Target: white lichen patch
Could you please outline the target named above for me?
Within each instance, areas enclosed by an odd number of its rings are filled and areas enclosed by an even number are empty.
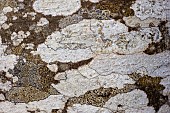
[[[136,0],[134,4],[133,4],[131,8],[134,10],[136,16],[140,18],[142,20],[152,17],[151,18],[165,19],[166,15],[165,12],[164,8],[165,10],[165,4],[169,1],[167,0]]]
[[[5,76],[8,78],[12,78],[14,76],[8,72],[7,71]]]
[[[158,112],[159,113],[170,113],[170,106],[165,104],[166,105],[161,106],[161,107]]]
[[[1,40],[1,36],[0,39],[0,72],[2,70],[6,72],[9,70],[7,69],[13,69],[15,64],[18,62],[16,61],[18,57],[19,56],[14,55],[10,54],[12,55],[5,55],[4,53],[7,47],[7,45],[3,45]]]
[[[1,101],[5,100],[5,96],[2,94],[0,94],[0,101]]]
[[[18,77],[17,76],[13,76],[12,78],[12,82],[15,83],[18,81]]]
[[[1,25],[3,25],[7,20],[7,16],[5,15],[9,12],[14,11],[12,10],[14,9],[9,6],[5,7],[4,7],[2,11],[0,11],[0,28],[1,30]]]
[[[86,20],[86,19],[76,24],[70,25],[65,28],[61,30],[61,32],[57,31],[48,36],[44,44],[39,45],[37,51],[32,53],[39,54],[45,62],[56,61],[56,60],[61,61],[67,62],[70,61],[74,62],[93,57],[97,54],[106,53],[132,54],[140,52],[142,52],[147,49],[149,44],[153,42],[158,42],[162,39],[161,34],[158,28],[157,27],[147,28],[142,28],[141,30],[128,32],[128,28],[123,24],[115,21],[113,20],[101,20],[101,21],[93,19],[91,20]]]
[[[162,39],[161,34],[158,28],[145,28],[138,31],[132,31],[128,33],[124,33],[114,36],[112,40],[113,41],[112,44],[112,50],[114,53],[125,54],[132,54],[142,52],[147,49],[149,44],[153,42],[158,42]]]
[[[56,72],[58,71],[58,66],[55,64],[50,64],[52,65],[48,64],[47,66],[51,71]]]
[[[9,12],[14,11],[12,10],[14,9],[9,6],[5,7],[4,6],[3,10],[2,10],[4,14],[8,13]]]
[[[70,97],[78,96],[82,95],[89,90],[95,89],[100,87],[99,83],[97,83],[97,79],[92,79],[90,80],[84,77],[79,73],[75,70],[71,71],[66,72],[67,76],[67,79],[65,80],[61,80],[60,83],[55,85],[56,84],[52,84],[53,87],[58,90],[61,94],[66,95]]]
[[[7,17],[2,13],[0,13],[0,26],[6,22],[7,21]]]
[[[9,91],[12,87],[12,83],[9,81],[7,81],[4,83],[1,82],[1,78],[0,81],[0,90],[4,92]]]
[[[112,87],[116,88],[116,87],[120,89],[124,87],[125,84],[132,84],[135,82],[127,75],[113,74],[115,73],[105,76],[101,76],[99,75],[95,77],[91,78],[88,77],[94,73],[93,71],[88,73],[83,73],[81,72],[83,71],[85,72],[86,70],[82,70],[82,68],[80,72],[76,70],[67,71],[66,74],[66,80],[60,80],[60,83],[59,83],[55,85],[53,83],[53,87],[57,89],[60,93],[67,96],[72,97],[76,96],[77,97],[84,94],[89,90],[92,90],[97,89],[101,87],[103,87],[107,88]],[[84,69],[86,69],[85,67]]]
[[[126,110],[125,109],[125,113],[155,113],[155,111],[153,107],[149,107],[147,106],[145,107],[141,107],[137,109],[132,108],[131,110],[131,108]]]
[[[45,15],[50,15],[55,16],[60,15],[67,16],[72,14],[78,10],[81,6],[81,4],[80,0],[42,0],[44,1],[40,0],[36,0],[33,5],[34,10],[40,13],[43,13]]]
[[[27,43],[29,44],[25,44],[22,46],[26,48],[24,49],[34,49],[34,47],[35,45],[31,43]]]
[[[1,27],[6,30],[7,29],[11,26],[13,25],[11,23],[9,24],[4,23],[4,25],[3,23]]]
[[[24,0],[17,0],[20,2],[24,2]]]
[[[148,55],[140,53],[141,54],[129,55],[123,55],[109,54],[99,55],[89,64],[90,68],[94,69],[95,70],[100,74],[103,75],[107,75],[111,73],[129,74],[130,74],[137,71],[137,70],[141,68],[145,68],[147,71],[148,75],[155,77],[156,76],[161,76],[159,77],[165,76],[164,74],[160,75],[162,74],[156,73],[152,74],[155,70],[160,68],[161,66],[165,66],[169,64],[170,62],[170,52],[168,51],[167,51],[154,55]],[[169,70],[169,68],[166,69]],[[166,72],[166,70],[163,71]]]
[[[78,104],[73,105],[72,107],[68,107],[67,113],[114,113],[112,111],[106,108],[97,107],[90,105],[82,104],[84,105]]]
[[[35,111],[39,110],[42,113],[51,113],[52,109],[63,109],[66,101],[67,101],[67,97],[66,97],[62,95],[52,95],[47,98],[43,100],[31,102],[27,103],[29,104],[23,103],[19,103],[15,104],[7,101],[3,102],[0,102],[0,111],[4,113],[31,113],[28,111]]]
[[[49,23],[49,21],[45,18],[39,18],[41,19],[37,22],[37,26],[42,26],[50,24]]]
[[[35,12],[28,12],[24,14],[23,17],[26,18],[29,16],[33,17],[30,19],[34,20],[36,15],[38,14]]]
[[[37,108],[40,109],[42,111],[46,111],[47,113],[51,113],[51,110],[54,109],[63,109],[65,104],[67,101],[68,97],[66,97],[62,95],[50,95],[49,97],[43,100],[33,102],[29,102],[27,106],[29,110],[30,108],[30,110],[33,109]]]
[[[165,77],[170,75],[170,64],[168,63],[166,64],[165,64],[161,66],[160,67],[155,69],[150,75],[152,76],[156,76]]]
[[[27,38],[30,34],[30,32],[28,31],[26,32],[22,31],[18,31],[18,33],[14,32],[11,34],[11,40],[13,41],[13,45],[16,46],[17,46],[22,42],[24,38]]]
[[[57,80],[66,80],[67,79],[66,76],[67,76],[65,72],[61,72],[63,73],[59,73],[54,76],[54,79]]]
[[[6,72],[6,75],[4,75],[8,78],[11,78],[13,75],[8,72],[9,69],[13,69],[15,64],[17,63],[18,56],[14,55],[10,54],[12,55],[5,55],[4,52],[6,50],[7,46],[2,44],[1,37],[0,38],[0,71],[2,71]],[[4,83],[3,84],[0,78],[0,90],[3,91],[9,91],[11,89],[12,85],[10,81],[7,81]]]
[[[166,88],[163,90],[163,94],[168,96],[169,98],[169,103],[170,101],[170,76],[169,76],[165,77],[165,78],[161,80],[160,84],[161,84]],[[170,70],[170,69],[169,68],[169,70]]]
[[[48,47],[46,46],[48,45],[42,44],[40,46],[39,44],[37,51],[32,51],[33,54],[40,54],[41,58],[42,58],[42,60],[48,63],[56,61],[67,62],[77,62],[79,61],[88,59],[94,56],[91,50],[87,48],[88,49],[79,49],[75,50],[65,49],[61,49],[63,48],[55,50]],[[53,44],[55,44],[54,42]]]
[[[26,108],[25,103],[20,103],[15,105],[15,104],[8,101],[4,101],[6,102],[0,102],[0,111],[3,113],[30,113],[28,112],[27,112]]]
[[[132,91],[127,93],[119,94],[111,98],[105,103],[104,107],[106,107],[112,110],[113,111],[117,111],[122,110],[126,112],[124,113],[155,113],[154,108],[152,107],[148,107],[147,105],[149,101],[148,100],[147,96],[143,91],[139,90],[134,90]]]

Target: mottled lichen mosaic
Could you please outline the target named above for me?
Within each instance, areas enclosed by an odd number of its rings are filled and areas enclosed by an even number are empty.
[[[0,91],[0,113],[51,113],[142,113],[166,113],[170,112],[170,77],[170,29],[169,0],[41,0],[0,0]]]

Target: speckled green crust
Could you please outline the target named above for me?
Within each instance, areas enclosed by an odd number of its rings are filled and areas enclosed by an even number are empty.
[[[36,101],[47,98],[50,94],[46,92],[41,91],[35,88],[36,87],[29,86],[25,86],[27,87],[14,87],[7,93],[6,94],[7,101],[8,100],[12,102],[18,103],[18,102],[22,103],[21,102],[27,103],[31,101]]]
[[[56,83],[58,82],[54,80],[53,77],[56,74],[52,72],[44,65],[42,64],[37,65],[31,62],[26,62],[26,64],[23,60],[19,60],[17,65],[15,67],[12,73],[13,75],[18,77],[19,79],[16,84],[16,86],[22,87],[31,86],[35,87],[40,90],[44,91],[48,91],[48,90],[50,87],[51,83]]]

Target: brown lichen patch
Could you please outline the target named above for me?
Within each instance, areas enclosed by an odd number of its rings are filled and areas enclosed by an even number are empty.
[[[36,111],[33,111],[27,110],[27,112],[32,113],[36,113]]]
[[[22,44],[21,44],[17,46],[8,46],[6,50],[5,49],[5,53],[8,55],[11,54],[14,54],[21,57],[21,58],[25,58],[27,62],[33,62],[35,64],[42,64],[46,65],[47,63],[43,61],[42,60],[40,56],[41,55],[34,55],[29,52],[33,51],[30,49],[25,49],[25,46],[24,48]]]
[[[86,2],[82,0],[82,9],[85,10],[86,14],[85,12],[83,16],[85,18],[90,18],[92,15],[92,18],[101,19],[110,19],[112,18],[118,20],[116,19],[120,19],[124,16],[133,16],[134,14],[134,12],[130,7],[135,0],[103,0],[97,3]]]
[[[51,64],[57,64],[58,68],[58,69],[57,73],[65,72],[65,71],[73,69],[77,69],[82,66],[85,65],[89,64],[93,59],[94,58],[89,58],[89,59],[76,62],[72,63],[74,62],[60,62],[58,61],[50,63]]]
[[[14,0],[1,0],[0,3],[0,12],[1,12],[3,8],[8,6],[12,7],[12,8],[16,6],[16,1]]]
[[[135,81],[140,80],[138,79],[142,77],[140,73],[133,72],[133,73],[127,75]]]
[[[10,91],[6,93],[6,99],[9,101],[17,103],[20,102],[20,103],[23,102],[27,103],[31,101],[37,101],[48,97],[49,95],[50,94],[44,91],[41,91],[37,89],[36,88],[31,86],[26,86],[28,87],[13,87]]]
[[[59,109],[52,109],[51,113],[61,113],[61,110]]]
[[[134,11],[131,9],[130,8],[130,7],[135,0],[105,0],[100,2],[96,5],[97,10],[98,9],[104,10],[108,10],[112,12],[110,13],[119,13],[123,16],[132,16],[134,15]]]
[[[156,111],[158,111],[160,107],[168,101],[168,97],[163,95],[162,92],[165,88],[164,86],[160,84],[162,78],[160,77],[153,77],[145,75],[144,76],[138,79],[135,84],[136,84],[137,88],[144,91],[146,93],[149,100],[148,106],[153,106]]]
[[[170,36],[168,32],[168,27],[166,27],[166,23],[168,23],[166,21],[162,21],[158,26],[162,36],[162,39],[158,42],[154,43],[156,42],[154,42],[150,44],[149,44],[148,48],[143,52],[150,55],[162,52],[166,50],[170,50]]]
[[[32,113],[38,113],[42,111],[38,108],[35,109],[37,110],[33,109],[27,110],[27,112]]]
[[[0,70],[0,82],[5,83],[8,81],[12,80],[11,79],[6,77],[5,74],[6,76],[6,72],[2,70],[1,72]]]
[[[136,87],[133,85],[127,84],[129,85],[127,85],[123,88],[122,89],[114,88],[107,88],[101,87],[98,89],[87,91],[85,94],[78,97],[75,97],[69,98],[65,105],[65,106],[62,113],[66,113],[67,109],[67,107],[73,106],[73,104],[83,104],[92,105],[98,107],[102,107],[105,103],[106,102],[112,97],[118,94],[125,93],[129,92],[135,89]]]

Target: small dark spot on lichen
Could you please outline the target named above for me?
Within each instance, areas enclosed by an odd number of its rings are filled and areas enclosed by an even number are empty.
[[[120,104],[116,106],[121,107],[123,106]]]
[[[52,109],[51,113],[58,113],[59,109]]]

